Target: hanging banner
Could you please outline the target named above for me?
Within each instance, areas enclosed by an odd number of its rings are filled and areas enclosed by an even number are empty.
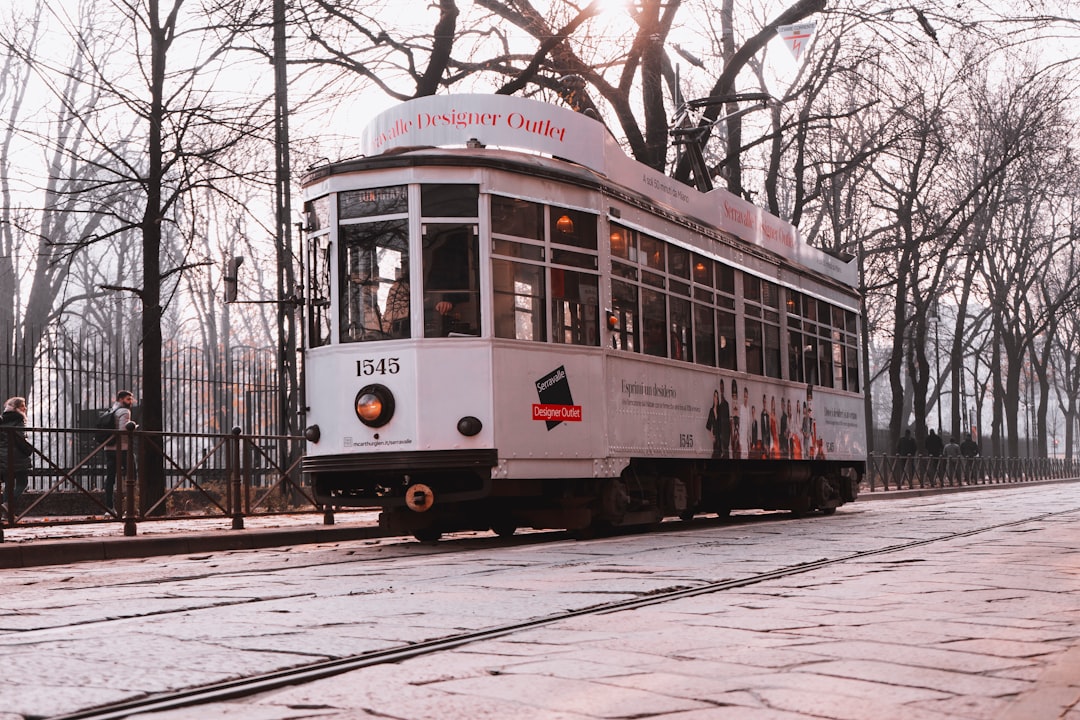
[[[779,26],[777,30],[779,34],[794,57],[796,61],[800,60],[802,53],[806,48],[814,31],[816,26],[816,22],[809,22],[792,25]]]

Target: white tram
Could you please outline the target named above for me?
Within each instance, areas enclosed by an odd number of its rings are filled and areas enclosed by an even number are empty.
[[[364,135],[364,157],[315,168],[305,180],[309,298],[305,349],[307,450],[303,465],[320,502],[335,506],[380,506],[386,529],[433,540],[452,530],[490,528],[503,535],[519,527],[572,528],[649,524],[667,517],[750,508],[830,512],[855,496],[865,465],[865,427],[859,357],[859,310],[855,268],[803,243],[795,228],[721,189],[702,194],[626,157],[600,122],[541,102],[495,95],[457,95],[415,99],[378,116]]]

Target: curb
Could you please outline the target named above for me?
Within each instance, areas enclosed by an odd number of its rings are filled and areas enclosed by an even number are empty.
[[[242,530],[225,530],[206,533],[176,534],[153,536],[121,536],[38,541],[22,543],[0,544],[0,569],[23,568],[94,561],[141,558],[170,555],[255,549],[347,541],[385,537],[385,533],[377,526],[315,526],[294,528],[273,528]]]

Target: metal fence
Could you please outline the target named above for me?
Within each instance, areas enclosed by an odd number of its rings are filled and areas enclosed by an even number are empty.
[[[870,491],[927,488],[937,488],[1053,480],[1080,477],[1080,462],[1073,460],[1037,458],[958,457],[954,458],[919,456],[872,455],[868,458],[866,475],[863,481],[863,490]]]
[[[199,433],[227,433],[237,425],[247,434],[269,436],[279,431],[277,356],[274,349],[232,345],[214,348],[185,346],[167,340],[162,351],[163,427],[175,435],[175,453],[188,465],[208,449]],[[140,360],[137,342],[110,340],[91,334],[69,332],[60,326],[47,329],[36,354],[18,344],[10,331],[0,330],[0,402],[14,395],[28,398],[29,424],[43,428],[91,428],[99,415],[110,407],[117,390],[126,389],[140,397]],[[39,438],[43,452],[62,466],[70,466],[91,450],[90,434],[53,434]],[[132,417],[138,424],[141,413],[137,404]],[[104,462],[98,457],[90,464],[104,467]]]
[[[64,515],[86,521],[124,521],[126,534],[134,534],[135,523],[145,520],[219,516],[232,518],[235,529],[243,526],[243,516],[329,509],[316,504],[310,490],[298,478],[298,454],[290,450],[300,438],[246,434],[239,431],[212,434],[156,433],[133,430],[124,433],[126,449],[114,450],[92,440],[93,431],[28,428],[24,431],[30,450],[30,482],[27,490],[16,498],[14,450],[18,430],[0,427],[0,480],[4,481],[0,527],[46,523],[42,510],[51,507],[52,523]],[[150,497],[141,466],[159,462],[165,467],[166,487],[162,497]],[[113,506],[106,502],[106,457],[110,452],[116,457]],[[278,456],[278,448],[290,449],[286,457]],[[49,448],[61,448],[59,455],[50,454]],[[194,455],[191,447],[201,448]]]

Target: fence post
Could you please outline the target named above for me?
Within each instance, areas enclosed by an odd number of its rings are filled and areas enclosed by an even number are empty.
[[[137,534],[136,510],[135,497],[136,493],[135,450],[135,437],[134,432],[137,426],[133,421],[129,421],[124,428],[126,433],[127,441],[127,447],[122,449],[118,448],[117,452],[126,452],[126,461],[124,465],[124,535],[129,537]]]
[[[241,464],[241,427],[235,426],[231,430],[232,436],[229,441],[229,450],[227,454],[227,463],[229,467],[230,493],[232,508],[232,530],[244,530],[244,519]]]

